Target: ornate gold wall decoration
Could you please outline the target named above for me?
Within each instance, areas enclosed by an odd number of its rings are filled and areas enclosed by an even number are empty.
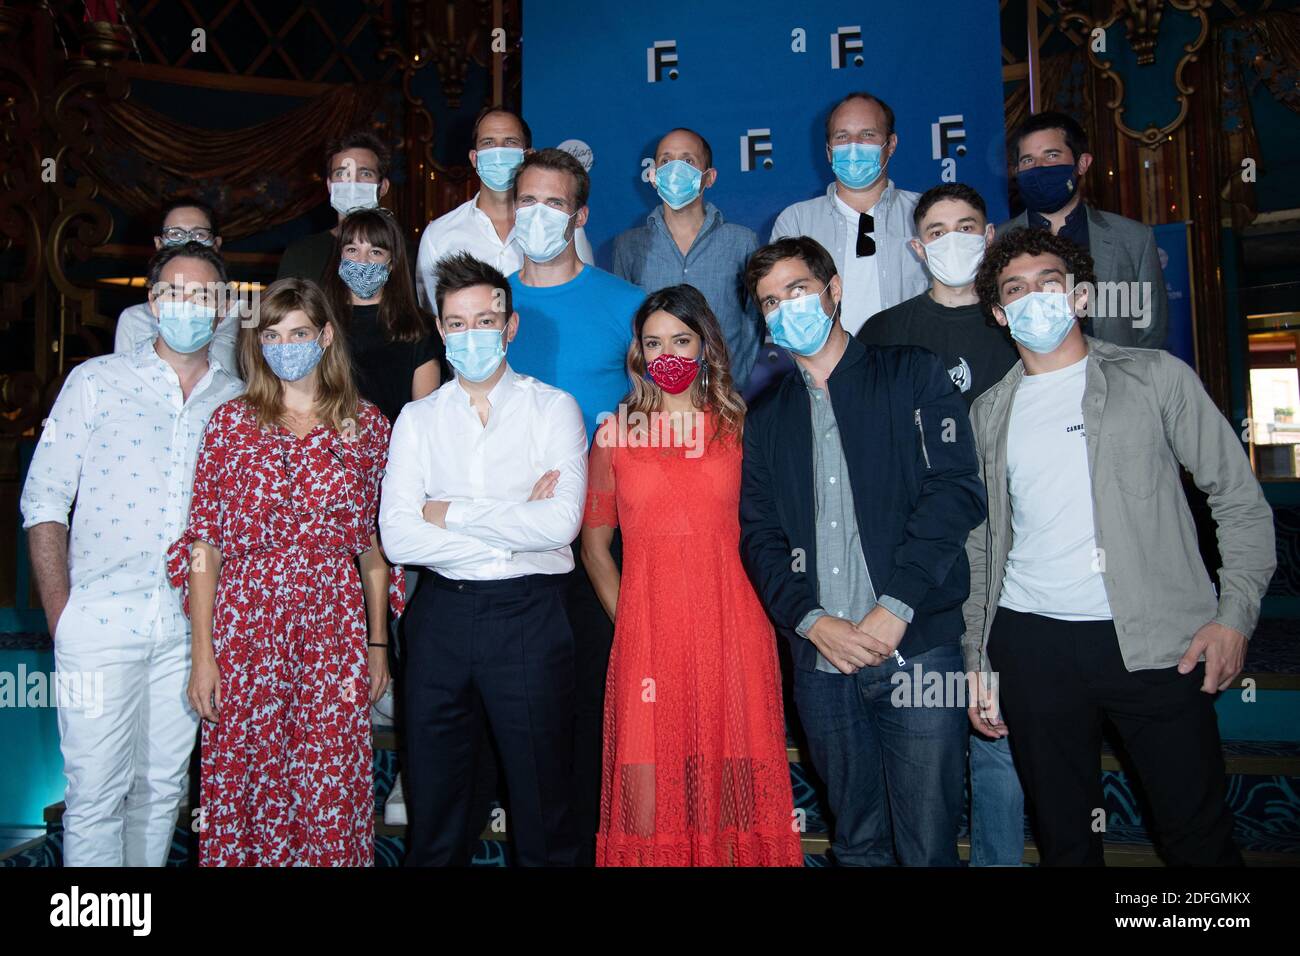
[[[1062,22],[1077,22],[1089,35],[1096,27],[1108,32],[1122,14],[1125,18],[1126,37],[1140,67],[1154,65],[1160,26],[1169,24],[1164,15],[1166,6],[1190,15],[1200,25],[1197,35],[1182,47],[1182,55],[1172,70],[1173,95],[1179,106],[1178,113],[1170,122],[1137,130],[1125,122],[1125,83],[1107,52],[1098,53],[1088,44],[1089,60],[1114,87],[1114,94],[1104,106],[1111,112],[1116,128],[1123,134],[1148,147],[1154,147],[1182,125],[1189,112],[1189,97],[1195,90],[1184,78],[1185,68],[1198,60],[1198,53],[1209,34],[1209,23],[1206,11],[1215,0],[1123,0],[1106,20],[1095,20],[1081,12],[1070,10],[1063,13]]]

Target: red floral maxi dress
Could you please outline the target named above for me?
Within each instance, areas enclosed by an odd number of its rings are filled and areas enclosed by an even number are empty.
[[[191,544],[202,540],[222,552],[214,612],[213,641],[222,690],[218,723],[202,723],[201,804],[198,817],[200,866],[367,866],[373,864],[373,769],[369,713],[368,628],[357,556],[369,549],[377,524],[379,487],[386,461],[390,425],[372,403],[360,402],[355,428],[340,432],[321,424],[302,439],[280,426],[264,430],[243,398],[222,404],[209,420],[198,460],[187,530],[168,552],[169,575],[174,586],[187,586]],[[399,613],[403,599],[401,568],[392,569],[389,603]]]
[[[611,418],[598,432],[592,448],[584,526],[621,526],[623,538],[623,565],[605,699],[603,776],[597,866],[802,866],[801,840],[795,829],[775,634],[744,570],[739,553],[740,443],[724,436],[697,448],[633,447]],[[714,418],[705,412],[701,439],[713,434]]]

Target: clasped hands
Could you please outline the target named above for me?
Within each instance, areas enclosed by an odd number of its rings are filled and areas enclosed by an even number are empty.
[[[844,674],[852,674],[866,666],[877,666],[894,654],[906,631],[907,623],[883,606],[878,604],[857,623],[827,614],[817,619],[809,630],[809,638],[827,660]]]
[[[534,501],[553,497],[560,475],[559,469],[552,469],[545,472],[535,483],[527,501]],[[424,520],[441,528],[446,528],[446,515],[452,500],[430,500],[425,501],[422,510]]]

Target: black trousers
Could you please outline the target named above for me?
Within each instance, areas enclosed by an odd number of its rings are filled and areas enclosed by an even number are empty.
[[[599,825],[602,776],[604,703],[608,665],[615,627],[600,603],[581,560],[581,539],[572,543],[576,568],[567,576],[565,599],[566,610],[574,635],[575,661],[573,811],[579,846],[578,865],[595,866],[596,835]],[[612,555],[621,568],[621,536],[616,530],[611,547]]]
[[[407,866],[463,865],[468,862],[466,847],[481,719],[485,716],[499,750],[510,796],[506,829],[519,866],[574,865],[578,856],[570,808],[573,765],[574,640],[562,605],[564,575],[533,575],[498,581],[454,581],[428,571],[407,613],[405,682],[407,756],[406,785],[410,830]]]
[[[1070,622],[998,608],[987,645],[991,664],[999,676],[1000,701],[1043,865],[1103,865],[1103,840],[1096,824],[1104,810],[1099,764],[1103,717],[1111,720],[1132,760],[1150,804],[1157,844],[1169,865],[1241,865],[1242,859],[1232,839],[1232,816],[1225,803],[1226,780],[1213,697],[1200,691],[1205,664],[1182,676],[1175,667],[1131,672],[1125,668],[1112,622]]]

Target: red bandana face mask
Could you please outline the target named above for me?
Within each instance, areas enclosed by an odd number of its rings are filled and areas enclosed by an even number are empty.
[[[664,354],[651,361],[647,366],[647,372],[658,387],[671,394],[678,394],[689,388],[699,372],[700,360]]]

